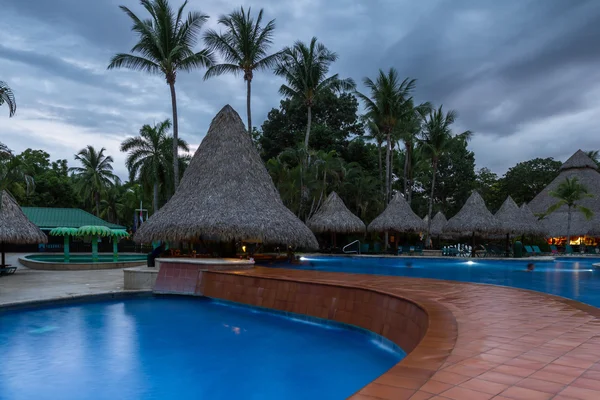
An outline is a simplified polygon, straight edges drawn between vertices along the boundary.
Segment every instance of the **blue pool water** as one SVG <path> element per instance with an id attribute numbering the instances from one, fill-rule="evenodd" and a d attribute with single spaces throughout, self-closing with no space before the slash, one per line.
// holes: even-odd
<path id="1" fill-rule="evenodd" d="M 390 257 L 386 258 L 368 257 L 303 257 L 302 265 L 281 264 L 281 268 L 287 268 L 355 273 L 439 279 L 500 285 L 533 290 L 552 294 L 580 301 L 600 308 L 600 268 L 594 268 L 591 264 L 600 262 L 599 258 L 585 258 L 569 257 L 559 258 L 554 261 L 533 261 L 536 269 L 532 272 L 526 272 L 527 263 L 533 262 L 527 259 L 506 261 L 462 258 L 445 259 Z"/>
<path id="2" fill-rule="evenodd" d="M 196 298 L 150 298 L 82 304 L 0 313 L 0 400 L 85 399 L 129 399 L 344 399 L 383 373 L 401 359 L 403 354 L 381 345 L 363 332 L 302 321 L 279 315 Z"/>

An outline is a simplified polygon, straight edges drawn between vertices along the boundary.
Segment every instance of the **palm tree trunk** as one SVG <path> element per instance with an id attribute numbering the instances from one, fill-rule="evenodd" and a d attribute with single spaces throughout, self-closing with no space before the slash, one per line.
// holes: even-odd
<path id="1" fill-rule="evenodd" d="M 569 204 L 568 209 L 568 215 L 567 234 L 567 245 L 570 245 L 570 235 L 571 219 L 572 215 L 571 214 L 571 208 L 572 208 Z"/>
<path id="2" fill-rule="evenodd" d="M 432 214 L 433 200 L 434 196 L 435 182 L 437 166 L 437 161 L 433 161 L 432 166 L 433 172 L 431 188 L 429 203 L 428 212 L 428 222 L 427 233 L 426 246 L 429 247 L 431 243 L 431 236 Z"/>
<path id="3" fill-rule="evenodd" d="M 391 201 L 392 193 L 392 187 L 393 167 L 394 151 L 393 142 L 390 148 L 390 165 L 389 180 L 390 194 L 389 192 L 388 202 Z"/>
<path id="4" fill-rule="evenodd" d="M 99 217 L 100 217 L 100 194 L 97 190 L 94 195 L 95 196 L 96 210 L 96 216 Z"/>
<path id="5" fill-rule="evenodd" d="M 383 175 L 382 160 L 382 152 L 381 147 L 382 143 L 380 141 L 378 144 L 378 152 L 379 172 L 380 188 L 382 195 L 384 191 Z"/>
<path id="6" fill-rule="evenodd" d="M 174 81 L 169 83 L 170 88 L 172 105 L 173 131 L 173 169 L 174 189 L 176 190 L 179 184 L 179 174 L 178 151 L 178 120 L 177 111 L 176 94 L 174 85 Z"/>
<path id="7" fill-rule="evenodd" d="M 251 108 L 251 80 L 247 78 L 247 109 L 248 127 L 248 131 L 251 136 L 252 133 L 252 129 Z"/>
<path id="8" fill-rule="evenodd" d="M 311 105 L 307 106 L 307 127 L 305 137 L 305 147 L 308 153 L 309 139 L 311 127 L 312 117 Z"/>
<path id="9" fill-rule="evenodd" d="M 386 151 L 386 173 L 385 175 L 386 177 L 385 202 L 386 206 L 389 202 L 390 186 L 390 178 L 389 180 L 390 172 L 390 153 L 391 139 L 391 135 L 389 131 L 386 136 L 387 136 Z"/>
<path id="10" fill-rule="evenodd" d="M 158 182 L 155 182 L 153 188 L 153 213 L 155 213 L 158 211 L 159 191 L 159 187 Z"/>

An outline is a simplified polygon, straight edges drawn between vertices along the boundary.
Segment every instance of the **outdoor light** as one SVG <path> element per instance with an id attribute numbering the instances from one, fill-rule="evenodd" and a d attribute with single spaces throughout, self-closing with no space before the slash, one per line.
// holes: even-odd
<path id="1" fill-rule="evenodd" d="M 246 247 L 244 244 L 242 247 L 242 251 L 245 252 L 246 252 Z"/>

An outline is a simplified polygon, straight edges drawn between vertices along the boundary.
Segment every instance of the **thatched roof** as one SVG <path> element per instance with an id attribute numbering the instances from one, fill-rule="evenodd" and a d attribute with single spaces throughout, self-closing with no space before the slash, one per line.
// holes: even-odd
<path id="1" fill-rule="evenodd" d="M 496 218 L 501 227 L 501 228 L 504 233 L 519 234 L 523 234 L 528 229 L 527 225 L 523 222 L 521 209 L 518 206 L 509 195 L 495 215 Z"/>
<path id="2" fill-rule="evenodd" d="M 537 215 L 545 213 L 550 206 L 557 203 L 558 199 L 550 196 L 550 192 L 555 191 L 560 184 L 567 178 L 577 178 L 580 184 L 586 186 L 589 192 L 593 197 L 583 199 L 579 204 L 592 210 L 596 216 L 600 213 L 600 174 L 596 165 L 583 151 L 579 150 L 564 163 L 558 176 L 531 201 L 528 205 L 532 212 Z M 549 235 L 553 237 L 566 236 L 567 232 L 567 223 L 568 215 L 567 206 L 563 206 L 558 210 L 543 218 L 541 222 Z M 587 234 L 590 230 L 593 224 L 591 220 L 586 220 L 584 216 L 579 212 L 573 211 L 572 216 L 570 235 L 574 236 Z"/>
<path id="3" fill-rule="evenodd" d="M 432 219 L 431 228 L 430 232 L 432 236 L 439 236 L 443 234 L 443 229 L 445 226 L 447 222 L 447 220 L 445 216 L 442 212 L 438 212 Z M 428 223 L 428 216 L 426 215 L 423 219 L 423 220 L 427 226 Z"/>
<path id="4" fill-rule="evenodd" d="M 338 196 L 336 192 L 331 192 L 319 209 L 307 222 L 307 226 L 314 232 L 358 233 L 365 232 L 366 227 L 363 221 L 349 210 L 345 205 L 342 199 Z"/>
<path id="5" fill-rule="evenodd" d="M 528 230 L 526 230 L 522 233 L 531 235 L 542 236 L 546 236 L 548 232 L 544 226 L 534 214 L 525 202 L 520 208 L 521 212 L 521 216 L 524 224 L 528 225 Z"/>
<path id="6" fill-rule="evenodd" d="M 257 240 L 265 243 L 294 245 L 309 249 L 317 249 L 318 244 L 312 232 L 283 203 L 239 115 L 228 104 L 214 118 L 207 133 L 186 170 L 176 192 L 167 204 L 140 226 L 135 236 L 136 242 L 149 242 L 153 240 L 166 240 L 179 241 L 194 240 L 200 237 L 212 237 L 222 241 L 239 240 Z"/>
<path id="7" fill-rule="evenodd" d="M 397 231 L 398 232 L 424 232 L 426 229 L 426 224 L 422 219 L 413 212 L 411 208 L 402 195 L 396 194 L 384 211 L 370 223 L 367 229 L 371 232 Z"/>
<path id="8" fill-rule="evenodd" d="M 0 242 L 5 243 L 24 244 L 47 243 L 47 236 L 34 224 L 27 218 L 13 197 L 7 191 L 0 191 L 0 198 L 1 205 L 0 212 Z"/>
<path id="9" fill-rule="evenodd" d="M 473 192 L 459 212 L 449 220 L 444 229 L 445 232 L 449 232 L 465 235 L 469 235 L 474 233 L 485 234 L 490 234 L 505 233 L 497 219 L 491 213 L 487 208 L 484 201 L 477 191 Z"/>

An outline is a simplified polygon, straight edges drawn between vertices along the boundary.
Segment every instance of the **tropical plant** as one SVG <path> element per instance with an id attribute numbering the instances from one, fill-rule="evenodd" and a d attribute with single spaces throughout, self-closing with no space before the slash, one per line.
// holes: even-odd
<path id="1" fill-rule="evenodd" d="M 129 153 L 126 159 L 126 165 L 129 171 L 129 177 L 131 181 L 139 181 L 145 186 L 151 186 L 153 195 L 153 211 L 156 212 L 159 208 L 159 188 L 161 185 L 165 186 L 169 177 L 172 175 L 167 172 L 170 170 L 169 165 L 172 165 L 172 157 L 173 137 L 168 135 L 168 131 L 171 127 L 171 123 L 168 119 L 152 126 L 148 125 L 143 125 L 139 132 L 139 136 L 128 138 L 121 143 L 121 151 Z M 178 148 L 183 151 L 189 151 L 189 146 L 184 140 L 179 139 Z"/>
<path id="2" fill-rule="evenodd" d="M 444 112 L 441 105 L 437 110 L 431 110 L 424 124 L 422 133 L 421 142 L 423 153 L 430 159 L 432 171 L 431 189 L 429 201 L 428 212 L 427 242 L 430 243 L 430 235 L 435 186 L 436 181 L 435 177 L 437 172 L 438 163 L 442 155 L 448 152 L 452 145 L 454 138 L 452 132 L 451 125 L 455 122 L 457 114 L 453 109 L 445 113 Z M 472 131 L 465 131 L 459 135 L 464 140 L 468 140 L 472 135 Z"/>
<path id="3" fill-rule="evenodd" d="M 122 198 L 126 189 L 121 183 L 119 179 L 117 178 L 112 186 L 107 189 L 105 198 L 101 200 L 100 204 L 101 208 L 100 213 L 101 218 L 113 223 L 120 224 L 120 216 L 124 207 L 121 201 Z"/>
<path id="4" fill-rule="evenodd" d="M 410 95 L 415 86 L 415 80 L 407 78 L 400 83 L 397 71 L 392 67 L 387 74 L 383 70 L 379 70 L 379 74 L 375 81 L 367 77 L 362 80 L 364 84 L 370 92 L 369 96 L 356 91 L 356 95 L 363 101 L 367 112 L 367 116 L 378 126 L 379 130 L 385 134 L 387 143 L 386 148 L 385 200 L 386 204 L 390 201 L 391 193 L 392 169 L 391 167 L 392 159 L 391 155 L 393 143 L 392 134 L 397 127 L 399 120 L 403 117 L 406 112 L 407 105 L 411 100 Z"/>
<path id="5" fill-rule="evenodd" d="M 197 42 L 199 33 L 208 16 L 198 12 L 189 12 L 186 20 L 183 15 L 187 0 L 183 3 L 175 13 L 167 0 L 141 0 L 141 4 L 150 14 L 151 18 L 142 20 L 125 6 L 119 6 L 133 21 L 132 31 L 139 35 L 139 40 L 131 50 L 131 54 L 121 53 L 114 55 L 107 69 L 126 68 L 164 76 L 170 89 L 172 107 L 173 135 L 173 179 L 175 189 L 179 185 L 178 130 L 178 120 L 176 94 L 175 88 L 176 76 L 179 71 L 184 71 L 188 72 L 201 67 L 210 67 L 213 63 L 213 56 L 211 50 L 205 49 L 195 53 L 193 49 Z"/>
<path id="6" fill-rule="evenodd" d="M 75 155 L 75 159 L 81 163 L 81 167 L 72 167 L 68 170 L 75 175 L 76 181 L 76 186 L 83 198 L 91 199 L 95 203 L 96 215 L 100 217 L 100 205 L 101 195 L 106 192 L 107 188 L 111 187 L 118 178 L 113 172 L 112 163 L 114 159 L 110 156 L 103 155 L 106 149 L 102 147 L 99 151 L 89 144 L 87 147 L 81 150 Z"/>
<path id="7" fill-rule="evenodd" d="M 15 116 L 16 108 L 16 103 L 13 91 L 4 81 L 0 81 L 0 105 L 7 104 L 9 111 L 9 117 Z"/>
<path id="8" fill-rule="evenodd" d="M 588 192 L 588 188 L 584 185 L 580 183 L 577 177 L 567 178 L 562 182 L 558 186 L 555 191 L 550 191 L 549 195 L 557 199 L 558 201 L 547 209 L 544 215 L 548 215 L 556 211 L 562 207 L 567 206 L 568 217 L 567 222 L 567 244 L 570 244 L 570 234 L 572 215 L 573 211 L 581 212 L 587 220 L 593 217 L 593 212 L 588 208 L 578 204 L 582 199 L 593 197 L 593 195 Z"/>
<path id="9" fill-rule="evenodd" d="M 337 60 L 337 54 L 329 50 L 321 43 L 317 43 L 317 38 L 313 37 L 308 45 L 298 40 L 292 47 L 286 47 L 282 52 L 274 72 L 285 79 L 287 83 L 281 86 L 279 92 L 287 98 L 302 102 L 307 110 L 307 122 L 304 146 L 308 149 L 311 130 L 312 116 L 312 107 L 324 93 L 354 89 L 356 83 L 351 79 L 340 79 L 337 74 L 327 77 L 331 64 Z"/>
<path id="10" fill-rule="evenodd" d="M 596 164 L 600 169 L 600 150 L 589 150 L 591 151 L 586 151 L 586 153 L 585 154 L 596 163 Z"/>
<path id="11" fill-rule="evenodd" d="M 28 172 L 28 167 L 22 159 L 14 155 L 12 151 L 7 146 L 0 142 L 0 197 L 3 190 L 7 190 L 17 198 L 22 199 L 28 196 L 35 189 L 35 180 Z M 1 206 L 1 197 L 0 199 L 0 208 Z"/>
<path id="12" fill-rule="evenodd" d="M 265 70 L 272 69 L 276 64 L 280 56 L 280 52 L 268 55 L 268 50 L 272 43 L 275 26 L 275 20 L 271 20 L 266 25 L 262 26 L 263 9 L 259 10 L 256 20 L 250 16 L 251 8 L 246 12 L 242 6 L 239 11 L 235 11 L 228 15 L 220 17 L 218 22 L 227 29 L 223 34 L 211 29 L 206 32 L 204 40 L 210 50 L 218 52 L 222 57 L 224 62 L 210 67 L 205 74 L 204 79 L 229 73 L 236 75 L 242 74 L 247 87 L 247 104 L 248 132 L 252 133 L 251 102 L 251 85 L 255 70 Z"/>
<path id="13" fill-rule="evenodd" d="M 383 176 L 382 149 L 382 146 L 386 139 L 386 135 L 379 128 L 378 124 L 371 118 L 366 118 L 366 126 L 369 133 L 364 137 L 367 139 L 372 140 L 376 143 L 378 155 L 379 186 L 382 197 L 384 194 L 385 186 Z"/>

